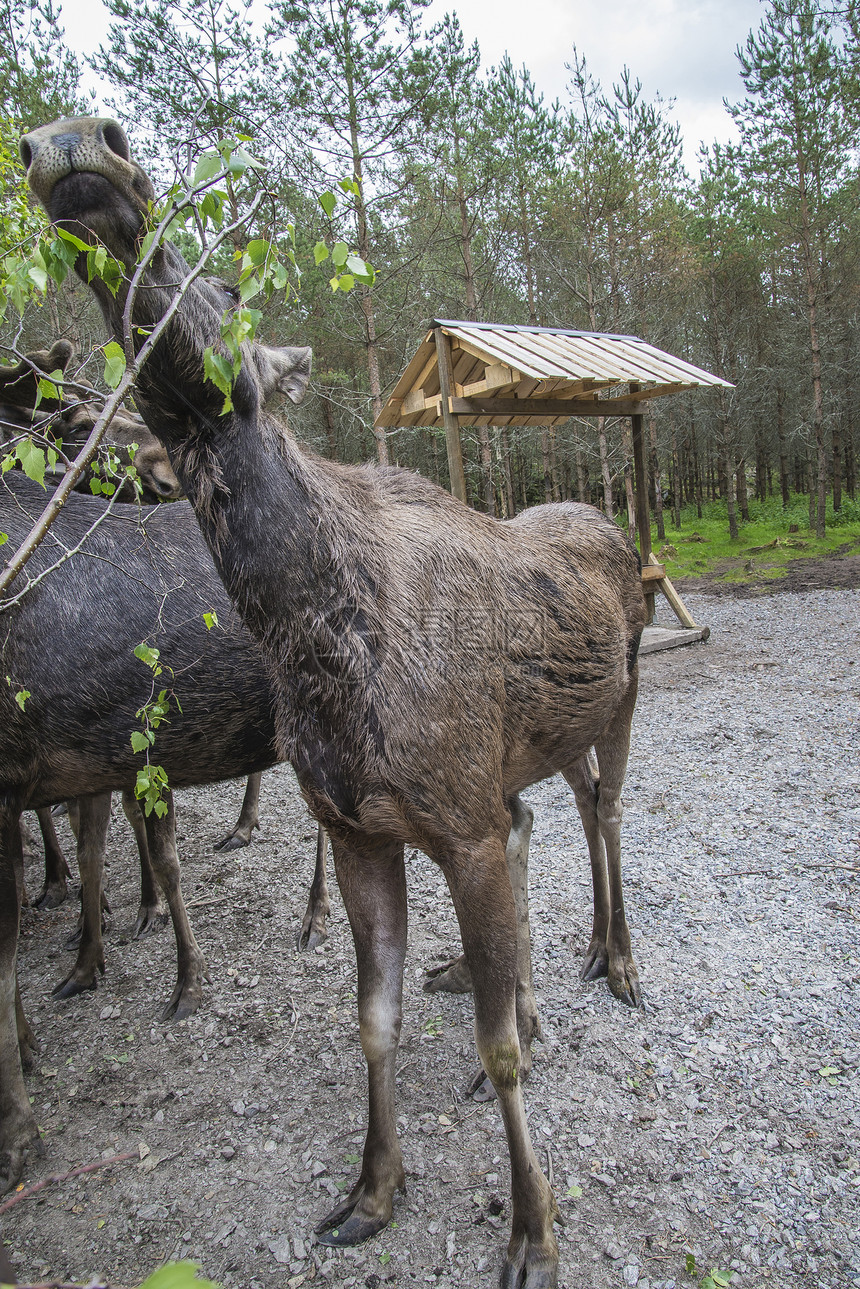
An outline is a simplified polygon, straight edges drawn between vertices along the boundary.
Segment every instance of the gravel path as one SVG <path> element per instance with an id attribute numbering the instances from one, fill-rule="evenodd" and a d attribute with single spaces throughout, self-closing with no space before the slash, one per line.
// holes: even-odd
<path id="1" fill-rule="evenodd" d="M 837 1289 L 860 1284 L 860 954 L 858 882 L 860 867 L 860 591 L 837 589 L 754 599 L 686 597 L 696 617 L 713 628 L 710 643 L 645 657 L 624 806 L 623 851 L 627 905 L 646 1006 L 635 1013 L 614 1002 L 603 983 L 582 985 L 577 971 L 590 931 L 590 888 L 584 844 L 572 796 L 560 779 L 527 793 L 536 813 L 531 883 L 537 993 L 545 1032 L 526 1094 L 532 1135 L 543 1161 L 550 1161 L 562 1214 L 560 1283 L 568 1289 L 671 1289 L 692 1284 L 685 1260 L 732 1271 L 734 1285 Z M 366 1087 L 355 1019 L 353 952 L 337 893 L 327 945 L 305 957 L 292 949 L 313 862 L 313 831 L 287 767 L 264 778 L 262 836 L 237 856 L 213 856 L 209 847 L 239 810 L 240 786 L 184 792 L 178 801 L 185 889 L 212 979 L 200 1014 L 176 1026 L 157 1023 L 157 1009 L 172 987 L 173 951 L 169 932 L 135 944 L 127 937 L 137 900 L 129 833 L 119 813 L 113 833 L 107 977 L 96 995 L 57 1005 L 48 993 L 69 962 L 59 945 L 75 919 L 73 908 L 24 916 L 21 986 L 42 1047 L 30 1085 L 45 1134 L 47 1157 L 32 1162 L 26 1181 L 131 1148 L 146 1158 L 49 1188 L 3 1217 L 2 1232 L 20 1275 L 85 1279 L 96 1270 L 129 1286 L 168 1256 L 194 1256 L 209 1275 L 244 1289 L 298 1289 L 302 1285 L 494 1285 L 509 1224 L 508 1168 L 498 1111 L 459 1097 L 475 1063 L 469 998 L 422 994 L 422 968 L 458 951 L 458 936 L 441 876 L 423 856 L 409 859 L 411 926 L 398 1105 L 409 1187 L 387 1232 L 360 1249 L 332 1255 L 312 1245 L 311 1226 L 357 1172 Z M 38 888 L 38 862 L 32 862 L 27 885 Z"/>

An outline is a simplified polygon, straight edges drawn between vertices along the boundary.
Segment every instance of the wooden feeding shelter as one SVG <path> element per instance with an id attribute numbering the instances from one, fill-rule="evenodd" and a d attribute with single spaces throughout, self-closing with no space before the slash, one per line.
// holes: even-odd
<path id="1" fill-rule="evenodd" d="M 696 625 L 650 548 L 650 516 L 643 417 L 652 399 L 693 389 L 731 386 L 726 381 L 632 336 L 561 329 L 433 319 L 431 327 L 376 420 L 376 428 L 444 427 L 452 493 L 465 503 L 466 492 L 460 435 L 460 426 L 531 426 L 563 424 L 574 417 L 630 417 L 632 423 L 636 521 L 649 615 L 653 619 L 654 591 L 663 592 L 684 630 L 651 632 L 650 648 L 662 648 L 708 637 L 709 631 Z"/>

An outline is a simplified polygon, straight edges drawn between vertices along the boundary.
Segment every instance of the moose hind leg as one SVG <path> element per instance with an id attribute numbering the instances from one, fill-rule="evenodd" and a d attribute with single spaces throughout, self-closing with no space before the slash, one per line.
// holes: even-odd
<path id="1" fill-rule="evenodd" d="M 81 905 L 82 909 L 81 934 L 75 966 L 69 975 L 54 988 L 53 996 L 64 999 L 97 987 L 99 973 L 104 976 L 105 966 L 102 920 L 104 857 L 111 810 L 111 792 L 106 792 L 78 798 L 77 858 L 81 881 Z"/>
<path id="2" fill-rule="evenodd" d="M 454 903 L 473 980 L 478 1052 L 495 1090 L 505 1126 L 511 1163 L 512 1187 L 512 1230 L 501 1278 L 502 1289 L 553 1289 L 557 1282 L 558 1250 L 552 1227 L 557 1210 L 552 1191 L 541 1170 L 529 1136 L 521 1086 L 522 1058 L 518 1033 L 516 999 L 519 971 L 516 905 L 510 883 L 503 840 L 491 836 L 481 843 L 461 847 L 443 866 Z"/>
<path id="3" fill-rule="evenodd" d="M 231 831 L 212 847 L 215 852 L 227 852 L 249 845 L 254 829 L 259 829 L 259 801 L 262 773 L 257 771 L 248 777 L 239 818 Z"/>
<path id="4" fill-rule="evenodd" d="M 177 945 L 177 982 L 169 1001 L 162 1010 L 160 1018 L 181 1020 L 196 1011 L 201 1002 L 205 967 L 205 961 L 194 936 L 181 891 L 180 874 L 176 845 L 173 794 L 168 791 L 166 797 L 168 808 L 165 816 L 159 817 L 154 810 L 145 820 L 148 849 L 155 877 L 167 900 Z"/>
<path id="5" fill-rule="evenodd" d="M 584 756 L 563 774 L 573 790 L 586 838 L 591 866 L 593 894 L 593 911 L 592 932 L 579 977 L 584 980 L 594 980 L 608 975 L 609 957 L 606 941 L 610 918 L 609 888 L 607 874 L 606 853 L 598 816 L 598 782 L 588 756 Z"/>
<path id="6" fill-rule="evenodd" d="M 403 966 L 405 958 L 407 919 L 405 869 L 402 844 L 385 843 L 358 849 L 332 838 L 336 874 L 354 938 L 358 965 L 358 1005 L 361 1041 L 368 1069 L 369 1099 L 368 1125 L 360 1176 L 352 1190 L 316 1227 L 320 1243 L 337 1246 L 357 1244 L 384 1229 L 391 1217 L 394 1192 L 406 1185 L 395 1119 L 395 1064 L 402 1019 Z"/>
<path id="7" fill-rule="evenodd" d="M 642 1002 L 637 968 L 633 956 L 622 891 L 620 832 L 622 814 L 621 795 L 629 753 L 631 723 L 636 696 L 637 676 L 634 670 L 631 684 L 621 705 L 609 725 L 595 745 L 600 773 L 597 813 L 600 830 L 606 852 L 609 889 L 609 920 L 606 936 L 609 988 L 616 997 L 631 1006 L 637 1006 Z"/>
<path id="8" fill-rule="evenodd" d="M 165 924 L 168 914 L 152 867 L 144 811 L 133 792 L 125 789 L 122 794 L 122 809 L 133 831 L 138 851 L 141 880 L 140 904 L 132 931 L 132 938 L 136 939 Z"/>
<path id="9" fill-rule="evenodd" d="M 306 910 L 297 939 L 297 946 L 300 951 L 314 949 L 323 943 L 328 937 L 326 922 L 331 906 L 327 882 L 326 861 L 328 845 L 327 834 L 322 826 L 318 827 L 315 867 Z"/>
<path id="10" fill-rule="evenodd" d="M 40 909 L 53 909 L 63 903 L 68 893 L 68 880 L 72 876 L 62 851 L 53 821 L 51 810 L 47 806 L 36 811 L 44 845 L 45 865 L 45 878 L 43 888 L 35 902 L 36 907 Z"/>

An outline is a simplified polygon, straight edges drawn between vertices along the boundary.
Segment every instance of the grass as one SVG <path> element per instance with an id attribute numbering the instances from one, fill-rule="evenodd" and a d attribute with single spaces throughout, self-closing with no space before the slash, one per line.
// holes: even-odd
<path id="1" fill-rule="evenodd" d="M 790 507 L 784 509 L 779 498 L 749 504 L 750 522 L 739 521 L 739 537 L 734 540 L 729 537 L 726 506 L 719 502 L 706 503 L 699 519 L 694 506 L 682 509 L 680 530 L 673 527 L 671 510 L 665 513 L 666 527 L 665 543 L 658 540 L 656 531 L 652 526 L 652 547 L 665 565 L 670 580 L 714 576 L 724 581 L 741 583 L 763 579 L 778 580 L 784 577 L 791 560 L 829 556 L 848 545 L 860 552 L 860 500 L 853 502 L 846 498 L 837 516 L 828 505 L 825 539 L 819 541 L 808 525 L 808 498 L 794 494 Z M 672 546 L 675 553 L 659 554 L 664 546 Z M 797 532 L 788 531 L 796 524 Z"/>

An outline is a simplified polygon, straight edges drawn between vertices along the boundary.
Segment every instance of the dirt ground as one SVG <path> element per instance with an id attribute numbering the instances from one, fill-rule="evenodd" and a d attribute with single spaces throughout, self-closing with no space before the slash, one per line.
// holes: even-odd
<path id="1" fill-rule="evenodd" d="M 604 982 L 581 984 L 577 972 L 589 936 L 591 897 L 585 846 L 571 793 L 559 778 L 526 793 L 536 815 L 530 876 L 536 984 L 544 1031 L 526 1093 L 532 1136 L 559 1198 L 560 1284 L 568 1289 L 676 1289 L 693 1283 L 685 1264 L 728 1270 L 736 1286 L 860 1287 L 860 720 L 860 593 L 822 568 L 828 589 L 745 597 L 684 592 L 698 619 L 712 627 L 709 643 L 644 657 L 622 828 L 625 890 L 645 1004 L 634 1012 L 613 1000 Z M 211 977 L 200 1013 L 176 1025 L 156 1020 L 173 984 L 173 941 L 169 929 L 136 943 L 129 936 L 138 901 L 132 838 L 117 804 L 111 838 L 107 974 L 96 993 L 56 1004 L 50 989 L 70 968 L 63 942 L 75 922 L 75 906 L 23 916 L 21 990 L 41 1048 L 29 1084 L 44 1134 L 45 1155 L 31 1160 L 23 1184 L 116 1154 L 134 1152 L 136 1158 L 42 1190 L 0 1218 L 0 1232 L 20 1279 L 86 1280 L 97 1272 L 116 1285 L 134 1285 L 167 1258 L 190 1257 L 220 1283 L 251 1289 L 385 1285 L 495 1285 L 509 1223 L 509 1170 L 498 1110 L 462 1099 L 475 1065 L 469 997 L 424 994 L 423 969 L 458 952 L 458 935 L 442 877 L 426 857 L 409 856 L 410 934 L 397 1104 L 409 1186 L 387 1231 L 359 1249 L 333 1253 L 314 1244 L 313 1225 L 355 1177 L 363 1137 L 365 1078 L 357 1033 L 353 949 L 337 891 L 326 945 L 303 956 L 294 947 L 312 867 L 315 833 L 288 767 L 264 775 L 260 832 L 243 852 L 214 856 L 211 847 L 239 812 L 241 784 L 183 792 L 177 806 L 184 888 Z M 29 890 L 38 890 L 41 866 L 35 854 L 26 871 Z"/>
<path id="2" fill-rule="evenodd" d="M 784 576 L 768 578 L 761 576 L 761 568 L 744 583 L 722 581 L 726 574 L 742 570 L 746 562 L 745 556 L 723 561 L 711 574 L 697 578 L 677 578 L 673 584 L 681 591 L 711 595 L 752 596 L 771 593 L 799 592 L 822 589 L 853 588 L 860 586 L 860 549 L 856 542 L 846 544 L 827 558 L 798 558 L 788 562 Z"/>

